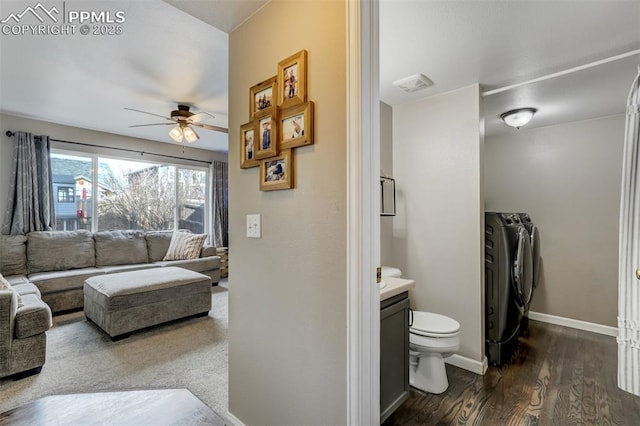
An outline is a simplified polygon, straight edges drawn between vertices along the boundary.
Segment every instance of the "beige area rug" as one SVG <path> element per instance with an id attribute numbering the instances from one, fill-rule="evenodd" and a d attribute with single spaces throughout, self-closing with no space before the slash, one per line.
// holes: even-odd
<path id="1" fill-rule="evenodd" d="M 21 380 L 0 379 L 0 413 L 47 395 L 92 392 L 152 389 L 187 388 L 220 416 L 226 417 L 228 402 L 228 293 L 226 280 L 222 280 L 219 286 L 212 287 L 212 308 L 208 317 L 180 320 L 132 333 L 130 337 L 114 343 L 106 334 L 93 324 L 86 321 L 82 312 L 54 316 L 54 327 L 47 332 L 47 357 L 41 373 Z"/>

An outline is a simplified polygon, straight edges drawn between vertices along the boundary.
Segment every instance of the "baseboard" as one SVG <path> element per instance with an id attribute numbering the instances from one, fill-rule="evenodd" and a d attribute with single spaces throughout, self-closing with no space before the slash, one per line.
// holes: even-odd
<path id="1" fill-rule="evenodd" d="M 228 423 L 230 423 L 231 426 L 245 426 L 243 422 L 241 421 L 231 413 L 228 410 L 225 416 Z"/>
<path id="2" fill-rule="evenodd" d="M 605 335 L 616 337 L 618 336 L 618 328 L 594 323 L 578 320 L 530 311 L 529 314 L 529 319 L 559 325 L 582 330 Z"/>
<path id="3" fill-rule="evenodd" d="M 456 354 L 451 356 L 444 359 L 446 363 L 472 372 L 480 375 L 484 375 L 488 367 L 488 361 L 485 355 L 482 362 L 466 357 Z"/>

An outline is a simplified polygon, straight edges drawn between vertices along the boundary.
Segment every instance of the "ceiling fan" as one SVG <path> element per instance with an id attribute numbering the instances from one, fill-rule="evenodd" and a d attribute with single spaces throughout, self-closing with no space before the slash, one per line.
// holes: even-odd
<path id="1" fill-rule="evenodd" d="M 203 116 L 216 117 L 208 112 L 202 112 L 194 113 L 190 111 L 190 106 L 182 104 L 178 104 L 177 109 L 172 111 L 168 117 L 157 114 L 131 108 L 123 108 L 127 110 L 138 112 L 162 118 L 170 122 L 134 125 L 129 126 L 130 128 L 163 125 L 175 125 L 169 132 L 169 136 L 175 141 L 179 143 L 186 141 L 191 143 L 199 139 L 199 136 L 191 126 L 194 126 L 224 133 L 228 133 L 228 129 L 221 127 L 198 122 Z"/>

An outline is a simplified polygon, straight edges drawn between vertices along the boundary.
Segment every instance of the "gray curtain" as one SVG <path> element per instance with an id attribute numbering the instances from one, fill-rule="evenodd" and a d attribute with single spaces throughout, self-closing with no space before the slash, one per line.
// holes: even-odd
<path id="1" fill-rule="evenodd" d="M 228 168 L 227 163 L 218 161 L 213 161 L 210 168 L 210 172 L 212 183 L 212 215 L 213 229 L 211 233 L 213 245 L 219 247 L 221 246 L 228 247 Z"/>
<path id="2" fill-rule="evenodd" d="M 628 392 L 640 396 L 640 184 L 640 66 L 638 66 L 638 74 L 632 85 L 627 104 L 627 111 L 622 178 L 619 247 L 618 320 L 618 386 Z"/>
<path id="3" fill-rule="evenodd" d="M 32 231 L 53 230 L 54 221 L 54 203 L 51 174 L 50 145 L 49 136 L 35 136 L 29 133 L 21 132 L 15 132 L 14 150 L 12 172 L 7 203 L 2 230 L 2 234 L 9 235 L 25 234 Z"/>

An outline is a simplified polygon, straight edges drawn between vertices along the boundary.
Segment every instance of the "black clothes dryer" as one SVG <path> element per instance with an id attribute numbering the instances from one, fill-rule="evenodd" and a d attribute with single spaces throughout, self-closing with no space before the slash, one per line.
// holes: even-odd
<path id="1" fill-rule="evenodd" d="M 529 303 L 532 294 L 533 266 L 530 237 L 518 214 L 507 213 L 485 212 L 485 352 L 491 365 L 501 365 L 509 361 L 517 345 L 521 321 L 526 307 Z"/>
<path id="2" fill-rule="evenodd" d="M 540 238 L 538 228 L 533 222 L 530 216 L 526 213 L 517 213 L 523 225 L 527 230 L 530 236 L 531 244 L 533 267 L 533 285 L 530 298 L 532 300 L 535 289 L 537 287 L 539 279 L 540 257 Z M 524 334 L 528 330 L 529 320 L 530 300 L 525 308 L 522 320 L 521 319 L 520 335 Z"/>

